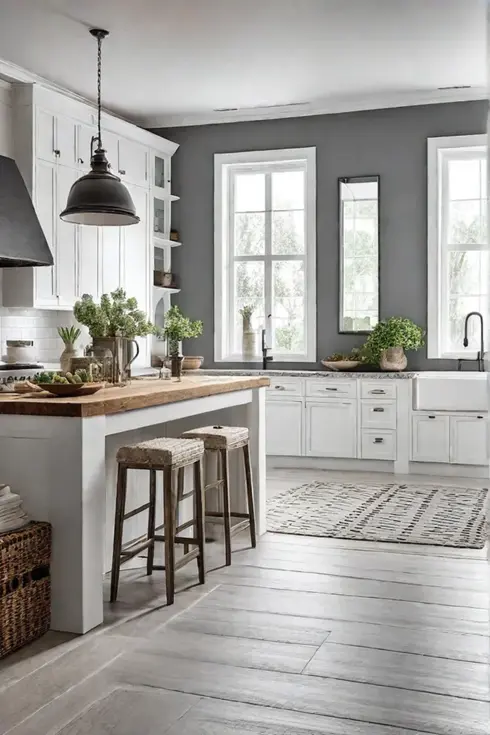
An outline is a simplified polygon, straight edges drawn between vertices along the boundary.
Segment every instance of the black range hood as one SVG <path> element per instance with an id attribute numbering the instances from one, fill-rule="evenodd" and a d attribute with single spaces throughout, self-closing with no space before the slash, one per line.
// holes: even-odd
<path id="1" fill-rule="evenodd" d="M 36 213 L 30 196 L 20 172 L 14 160 L 0 155 L 0 268 L 36 266 L 48 266 L 53 265 L 53 258 Z"/>

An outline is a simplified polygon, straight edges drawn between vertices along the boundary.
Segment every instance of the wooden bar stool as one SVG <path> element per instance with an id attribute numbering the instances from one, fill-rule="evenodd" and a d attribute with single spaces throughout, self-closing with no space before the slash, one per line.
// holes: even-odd
<path id="1" fill-rule="evenodd" d="M 188 439 L 199 439 L 203 441 L 205 451 L 217 453 L 218 480 L 209 483 L 205 482 L 205 491 L 215 488 L 222 490 L 222 512 L 205 511 L 205 517 L 218 517 L 223 519 L 225 542 L 226 565 L 231 565 L 231 542 L 232 536 L 245 529 L 250 528 L 251 547 L 256 547 L 256 531 L 252 477 L 249 442 L 249 433 L 247 427 L 213 426 L 207 426 L 184 432 L 180 437 Z M 242 448 L 244 464 L 248 513 L 241 513 L 230 510 L 229 452 Z M 242 520 L 232 526 L 231 521 L 234 517 Z"/>
<path id="2" fill-rule="evenodd" d="M 117 597 L 121 564 L 147 549 L 147 575 L 151 574 L 153 570 L 165 570 L 167 605 L 173 604 L 175 592 L 175 571 L 197 558 L 200 584 L 204 584 L 205 578 L 204 555 L 204 493 L 201 464 L 205 446 L 201 440 L 170 438 L 160 438 L 120 448 L 117 453 L 118 470 L 110 601 L 115 602 Z M 149 502 L 125 514 L 127 488 L 127 473 L 129 469 L 149 471 Z M 148 509 L 148 527 L 147 534 L 122 545 L 124 521 Z M 163 473 L 164 511 L 164 523 L 156 528 L 156 473 L 160 469 Z M 177 526 L 178 502 L 192 495 L 194 499 L 194 518 Z M 165 552 L 165 566 L 154 565 L 154 550 L 156 541 L 164 542 Z M 184 469 L 193 464 L 194 489 L 184 493 Z M 175 561 L 175 543 L 184 545 L 184 555 Z M 191 526 L 195 530 L 192 537 L 177 535 Z M 164 534 L 158 535 L 154 532 L 163 528 Z M 189 546 L 197 547 L 189 551 Z"/>

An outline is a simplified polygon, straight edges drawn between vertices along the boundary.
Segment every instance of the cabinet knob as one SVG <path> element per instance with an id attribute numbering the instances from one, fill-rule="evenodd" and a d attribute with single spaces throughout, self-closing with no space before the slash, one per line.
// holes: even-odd
<path id="1" fill-rule="evenodd" d="M 119 169 L 119 174 L 122 175 L 126 175 L 126 170 L 122 169 Z"/>
<path id="2" fill-rule="evenodd" d="M 58 149 L 54 149 L 53 152 L 56 157 L 59 157 L 60 155 L 60 150 Z"/>
<path id="3" fill-rule="evenodd" d="M 80 158 L 78 158 L 78 163 L 83 164 L 84 164 L 84 159 Z"/>
<path id="4" fill-rule="evenodd" d="M 384 442 L 384 439 L 380 437 L 376 437 L 374 440 L 374 444 L 380 444 Z"/>

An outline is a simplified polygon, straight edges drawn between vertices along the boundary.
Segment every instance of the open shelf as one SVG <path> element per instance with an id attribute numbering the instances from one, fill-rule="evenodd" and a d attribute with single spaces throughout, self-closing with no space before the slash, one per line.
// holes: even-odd
<path id="1" fill-rule="evenodd" d="M 162 247 L 178 247 L 182 245 L 181 241 L 177 241 L 166 238 L 162 235 L 157 232 L 153 233 L 154 238 L 154 242 L 155 246 Z"/>

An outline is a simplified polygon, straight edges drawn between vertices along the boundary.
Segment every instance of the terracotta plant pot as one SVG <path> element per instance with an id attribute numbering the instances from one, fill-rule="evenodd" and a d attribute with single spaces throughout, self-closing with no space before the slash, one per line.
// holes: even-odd
<path id="1" fill-rule="evenodd" d="M 380 364 L 381 369 L 385 371 L 403 371 L 407 366 L 407 358 L 402 347 L 391 347 L 381 351 Z"/>
<path id="2" fill-rule="evenodd" d="M 183 371 L 198 370 L 201 366 L 204 358 L 201 356 L 184 356 L 183 361 L 182 367 Z"/>

